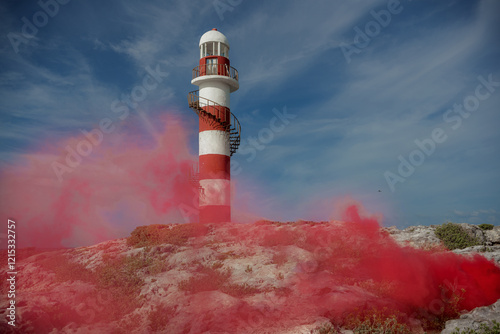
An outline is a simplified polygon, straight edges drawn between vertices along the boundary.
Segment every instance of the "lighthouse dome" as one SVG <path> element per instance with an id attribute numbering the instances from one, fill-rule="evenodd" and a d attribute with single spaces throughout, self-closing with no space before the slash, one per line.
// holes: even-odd
<path id="1" fill-rule="evenodd" d="M 228 40 L 225 35 L 218 31 L 215 28 L 209 31 L 208 31 L 202 35 L 199 45 L 201 46 L 202 44 L 210 42 L 219 42 L 225 44 L 229 49 L 229 44 Z"/>

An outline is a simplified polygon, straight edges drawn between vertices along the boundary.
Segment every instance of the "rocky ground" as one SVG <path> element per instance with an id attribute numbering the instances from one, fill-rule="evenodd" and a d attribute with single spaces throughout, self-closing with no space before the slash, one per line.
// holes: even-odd
<path id="1" fill-rule="evenodd" d="M 473 246 L 462 249 L 453 250 L 454 253 L 463 255 L 480 254 L 490 260 L 500 263 L 500 226 L 496 226 L 490 230 L 483 230 L 476 225 L 466 224 L 460 224 L 469 234 L 479 240 L 482 245 Z M 479 307 L 470 312 L 462 314 L 459 319 L 447 321 L 445 329 L 440 333 L 445 334 L 451 334 L 456 329 L 462 330 L 467 329 L 479 330 L 481 324 L 491 325 L 493 320 L 500 322 L 500 299 L 495 303 L 485 307 Z M 409 245 L 413 247 L 425 248 L 431 246 L 440 244 L 440 240 L 434 233 L 436 226 L 413 226 L 402 230 L 392 227 L 386 229 L 396 241 L 402 245 Z"/>
<path id="2" fill-rule="evenodd" d="M 413 226 L 402 230 L 361 225 L 350 227 L 341 222 L 318 223 L 305 222 L 283 223 L 260 222 L 252 225 L 161 226 L 140 230 L 133 239 L 112 240 L 94 246 L 44 252 L 27 256 L 17 264 L 16 299 L 16 328 L 0 323 L 0 331 L 7 333 L 273 333 L 283 334 L 348 332 L 365 319 L 360 310 L 401 308 L 416 302 L 400 296 L 399 284 L 380 280 L 371 274 L 369 262 L 388 253 L 401 258 L 433 259 L 447 252 L 435 233 L 435 226 Z M 450 333 L 456 328 L 475 328 L 494 319 L 500 320 L 500 300 L 493 305 L 455 314 L 460 319 L 448 320 L 445 316 L 454 304 L 448 298 L 441 311 L 403 315 L 410 331 L 421 334 L 432 321 L 440 321 L 447 326 L 441 333 Z M 474 225 L 461 224 L 466 231 L 482 244 L 453 252 L 471 258 L 477 254 L 499 264 L 500 258 L 500 226 L 485 231 Z M 1 321 L 6 317 L 7 300 L 0 303 Z M 7 295 L 8 287 L 4 282 L 1 293 Z M 442 330 L 435 327 L 426 331 L 437 333 Z M 348 314 L 358 314 L 356 319 Z M 395 319 L 401 315 L 390 314 Z M 0 274 L 6 276 L 5 269 Z"/>

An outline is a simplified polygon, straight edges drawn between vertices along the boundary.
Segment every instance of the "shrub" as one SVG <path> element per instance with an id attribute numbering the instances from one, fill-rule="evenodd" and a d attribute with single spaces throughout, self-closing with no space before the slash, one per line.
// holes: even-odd
<path id="1" fill-rule="evenodd" d="M 410 328 L 405 324 L 400 321 L 401 315 L 396 311 L 392 311 L 386 308 L 378 309 L 373 307 L 372 309 L 356 312 L 348 316 L 345 320 L 345 327 L 352 330 L 355 333 L 359 333 L 390 334 L 407 334 L 411 333 Z"/>
<path id="2" fill-rule="evenodd" d="M 127 245 L 136 247 L 136 248 L 162 244 L 166 243 L 176 245 L 178 246 L 186 244 L 190 237 L 201 236 L 206 235 L 209 231 L 208 226 L 203 224 L 191 223 L 186 224 L 166 225 L 156 224 L 144 226 L 140 226 L 136 228 L 131 232 L 131 236 L 127 240 Z"/>
<path id="3" fill-rule="evenodd" d="M 179 289 L 187 292 L 196 293 L 206 291 L 219 290 L 228 280 L 231 275 L 231 272 L 227 270 L 226 271 L 222 271 L 208 267 L 200 266 L 197 271 L 195 275 L 186 280 L 184 280 L 179 283 Z"/>
<path id="4" fill-rule="evenodd" d="M 336 329 L 331 323 L 328 323 L 320 327 L 315 328 L 315 332 L 319 334 L 336 334 L 341 333 L 340 330 Z"/>
<path id="5" fill-rule="evenodd" d="M 494 225 L 490 224 L 481 224 L 477 226 L 483 230 L 492 230 L 494 227 Z"/>
<path id="6" fill-rule="evenodd" d="M 447 321 L 459 318 L 464 308 L 462 303 L 463 303 L 466 292 L 465 288 L 460 288 L 446 284 L 439 285 L 441 299 L 441 303 L 440 307 L 429 312 L 423 309 L 417 309 L 416 314 L 420 321 L 423 329 L 431 331 L 439 330 L 440 331 L 444 329 Z"/>
<path id="7" fill-rule="evenodd" d="M 58 252 L 56 253 L 47 253 L 48 257 L 44 257 L 38 262 L 41 267 L 47 270 L 54 272 L 57 281 L 62 282 L 80 280 L 86 282 L 94 282 L 94 274 L 82 264 L 70 261 L 65 255 Z"/>
<path id="8" fill-rule="evenodd" d="M 149 328 L 154 332 L 161 331 L 165 329 L 169 322 L 170 318 L 174 315 L 175 311 L 171 308 L 163 305 L 159 305 L 154 311 L 150 311 L 148 315 L 149 324 Z"/>
<path id="9" fill-rule="evenodd" d="M 435 232 L 436 236 L 441 239 L 447 248 L 451 250 L 456 249 L 461 249 L 481 244 L 477 239 L 469 235 L 460 225 L 449 222 L 440 226 L 436 227 Z"/>
<path id="10" fill-rule="evenodd" d="M 491 325 L 488 325 L 484 323 L 480 324 L 480 326 L 478 330 L 468 329 L 461 330 L 457 328 L 451 333 L 454 334 L 499 334 L 500 332 L 500 325 L 497 321 L 493 320 Z"/>
<path id="11" fill-rule="evenodd" d="M 155 258 L 150 265 L 148 265 L 147 269 L 147 273 L 154 275 L 160 274 L 160 273 L 168 271 L 170 268 L 168 264 L 165 259 L 159 258 Z"/>
<path id="12" fill-rule="evenodd" d="M 118 322 L 117 326 L 111 329 L 110 334 L 118 334 L 129 333 L 138 328 L 141 324 L 141 315 L 139 314 L 131 314 L 123 318 Z"/>
<path id="13" fill-rule="evenodd" d="M 221 292 L 225 293 L 234 297 L 239 298 L 250 295 L 253 295 L 261 292 L 261 290 L 246 283 L 242 284 L 227 284 L 221 287 Z"/>
<path id="14" fill-rule="evenodd" d="M 197 271 L 197 274 L 186 280 L 181 281 L 178 286 L 180 290 L 192 293 L 196 293 L 206 291 L 213 291 L 217 290 L 235 297 L 239 297 L 260 292 L 260 290 L 247 284 L 233 284 L 229 282 L 232 273 L 228 270 L 223 271 L 204 266 L 200 266 Z"/>
<path id="15" fill-rule="evenodd" d="M 92 312 L 96 309 L 100 311 L 95 313 L 95 321 L 103 320 L 110 321 L 114 319 L 118 320 L 138 306 L 136 294 L 145 282 L 138 275 L 137 271 L 146 266 L 149 265 L 149 261 L 144 259 L 142 255 L 112 259 L 108 257 L 103 257 L 103 263 L 97 267 L 94 271 L 87 269 L 84 265 L 70 261 L 67 257 L 60 253 L 54 253 L 42 259 L 39 263 L 42 267 L 55 273 L 56 280 L 60 282 L 68 281 L 79 280 L 95 284 L 96 288 L 95 290 L 84 295 L 81 299 L 84 301 L 83 308 L 84 313 Z M 76 318 L 71 312 L 75 313 L 73 308 L 65 308 L 58 310 L 54 309 L 54 315 L 58 314 L 61 316 L 54 316 L 51 320 L 58 322 L 63 318 L 68 321 L 73 321 L 77 322 L 84 321 L 80 315 L 80 319 Z M 66 323 L 62 322 L 58 326 L 62 326 Z M 75 312 L 82 314 L 81 310 L 77 308 L 81 312 Z"/>
<path id="16" fill-rule="evenodd" d="M 294 245 L 298 241 L 299 237 L 296 231 L 288 229 L 280 229 L 265 235 L 261 243 L 262 246 L 267 247 Z"/>
<path id="17" fill-rule="evenodd" d="M 215 270 L 218 269 L 222 268 L 224 265 L 225 264 L 221 261 L 217 261 L 213 263 L 212 264 L 211 268 Z"/>
<path id="18" fill-rule="evenodd" d="M 98 284 L 104 288 L 119 288 L 123 293 L 128 294 L 136 293 L 141 288 L 144 283 L 143 279 L 139 275 L 138 271 L 141 269 L 146 267 L 152 263 L 152 259 L 141 254 L 130 256 L 113 259 L 105 258 L 102 264 L 96 268 L 96 273 Z"/>

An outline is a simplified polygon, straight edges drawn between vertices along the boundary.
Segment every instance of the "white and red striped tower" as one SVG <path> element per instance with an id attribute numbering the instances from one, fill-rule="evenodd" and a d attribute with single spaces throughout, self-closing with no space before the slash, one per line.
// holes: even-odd
<path id="1" fill-rule="evenodd" d="M 237 119 L 230 111 L 230 93 L 235 91 L 239 88 L 238 73 L 231 65 L 228 57 L 229 45 L 227 38 L 215 28 L 202 35 L 199 43 L 200 53 L 199 65 L 193 69 L 192 84 L 199 86 L 199 91 L 190 92 L 188 96 L 189 107 L 199 115 L 199 187 L 200 191 L 199 200 L 199 223 L 220 222 L 231 222 L 230 158 L 236 151 L 240 143 L 241 128 Z"/>

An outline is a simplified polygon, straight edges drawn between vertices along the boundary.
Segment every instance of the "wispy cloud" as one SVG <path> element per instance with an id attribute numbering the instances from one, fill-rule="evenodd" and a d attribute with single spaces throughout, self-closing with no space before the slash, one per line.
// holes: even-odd
<path id="1" fill-rule="evenodd" d="M 72 2 L 16 55 L 5 37 L 0 45 L 0 119 L 2 123 L 0 155 L 4 163 L 34 148 L 47 138 L 67 137 L 93 127 L 102 118 L 112 114 L 110 103 L 127 95 L 143 80 L 147 67 L 159 65 L 168 76 L 159 88 L 151 92 L 139 108 L 142 116 L 130 117 L 129 122 L 143 121 L 146 134 L 153 131 L 155 117 L 168 110 L 185 116 L 196 124 L 186 105 L 186 92 L 197 88 L 190 84 L 191 70 L 198 62 L 198 42 L 202 33 L 216 26 L 231 42 L 231 64 L 240 71 L 240 90 L 231 96 L 232 109 L 242 123 L 244 136 L 257 136 L 261 129 L 269 126 L 273 108 L 287 107 L 297 117 L 248 163 L 247 156 L 237 155 L 233 159 L 241 163 L 244 171 L 234 179 L 243 183 L 261 182 L 270 204 L 264 211 L 271 215 L 272 207 L 289 208 L 289 217 L 300 216 L 307 205 L 299 205 L 306 198 L 332 198 L 348 193 L 364 197 L 380 206 L 394 223 L 436 223 L 450 215 L 451 219 L 463 217 L 452 212 L 477 212 L 498 223 L 498 215 L 479 210 L 498 210 L 499 159 L 498 136 L 500 90 L 481 104 L 480 109 L 465 121 L 459 130 L 448 133 L 449 137 L 400 188 L 396 195 L 389 192 L 383 176 L 384 171 L 397 168 L 398 155 L 407 155 L 416 148 L 413 140 L 427 138 L 435 127 L 445 127 L 443 113 L 475 90 L 478 76 L 500 78 L 498 37 L 500 5 L 492 0 L 464 2 L 456 1 L 431 2 L 401 1 L 405 9 L 347 64 L 339 46 L 341 42 L 352 43 L 356 27 L 362 28 L 372 17 L 369 11 L 385 9 L 388 1 L 276 1 L 259 3 L 243 2 L 221 20 L 210 1 L 151 1 L 147 3 L 128 0 L 118 3 Z M 1 34 L 20 29 L 20 17 L 32 14 L 32 8 L 1 3 Z M 195 135 L 191 144 L 196 151 Z"/>

